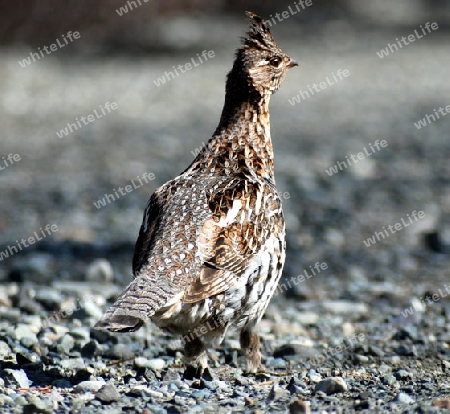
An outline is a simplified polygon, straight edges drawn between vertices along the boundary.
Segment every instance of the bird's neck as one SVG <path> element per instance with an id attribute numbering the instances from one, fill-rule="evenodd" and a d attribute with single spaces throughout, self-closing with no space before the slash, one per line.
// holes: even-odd
<path id="1" fill-rule="evenodd" d="M 270 95 L 262 97 L 259 95 L 249 96 L 239 99 L 236 95 L 236 90 L 231 93 L 227 93 L 219 125 L 209 142 L 191 165 L 191 168 L 206 168 L 210 173 L 214 169 L 215 174 L 230 175 L 242 172 L 246 174 L 263 178 L 274 181 L 273 151 L 270 133 L 269 103 Z"/>

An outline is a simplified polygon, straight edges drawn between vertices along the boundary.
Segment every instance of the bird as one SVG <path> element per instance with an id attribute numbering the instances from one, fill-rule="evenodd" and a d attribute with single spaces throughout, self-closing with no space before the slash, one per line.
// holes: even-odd
<path id="1" fill-rule="evenodd" d="M 285 223 L 280 199 L 274 178 L 274 156 L 270 131 L 269 104 L 271 95 L 278 90 L 288 70 L 299 64 L 278 47 L 267 24 L 254 12 L 246 12 L 250 28 L 236 52 L 232 70 L 227 74 L 225 100 L 218 126 L 211 138 L 192 162 L 180 175 L 164 184 L 152 194 L 145 209 L 132 261 L 133 280 L 95 325 L 95 329 L 122 332 L 136 331 L 149 319 L 165 332 L 182 337 L 186 365 L 195 369 L 198 376 L 202 376 L 208 366 L 207 346 L 220 345 L 229 329 L 239 332 L 240 345 L 246 361 L 245 371 L 250 374 L 262 371 L 260 343 L 257 327 L 276 289 L 285 261 Z"/>

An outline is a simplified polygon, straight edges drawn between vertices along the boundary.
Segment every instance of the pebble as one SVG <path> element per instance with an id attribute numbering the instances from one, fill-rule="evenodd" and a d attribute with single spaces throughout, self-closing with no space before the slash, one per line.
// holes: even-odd
<path id="1" fill-rule="evenodd" d="M 347 392 L 348 388 L 347 384 L 342 377 L 331 377 L 323 380 L 318 383 L 315 388 L 316 392 L 321 391 L 328 395 L 336 393 Z"/>
<path id="2" fill-rule="evenodd" d="M 285 397 L 289 397 L 290 396 L 290 392 L 287 390 L 280 387 L 276 384 L 274 384 L 271 388 L 269 394 L 269 399 L 276 401 Z"/>
<path id="3" fill-rule="evenodd" d="M 162 359 L 149 359 L 142 357 L 137 357 L 134 361 L 135 366 L 139 368 L 148 368 L 154 370 L 162 370 L 165 366 L 166 362 Z"/>
<path id="4" fill-rule="evenodd" d="M 134 357 L 134 354 L 130 347 L 124 344 L 115 344 L 112 348 L 110 352 L 108 353 L 108 357 L 116 359 L 128 359 Z"/>
<path id="5" fill-rule="evenodd" d="M 399 393 L 398 393 L 394 400 L 395 401 L 404 404 L 411 404 L 415 402 L 415 401 L 412 397 L 405 393 L 401 392 Z"/>
<path id="6" fill-rule="evenodd" d="M 72 349 L 73 348 L 75 343 L 74 338 L 70 335 L 69 334 L 65 334 L 56 341 L 55 344 L 56 351 L 60 354 L 69 354 Z"/>
<path id="7" fill-rule="evenodd" d="M 21 323 L 18 323 L 12 331 L 12 335 L 11 336 L 15 339 L 19 341 L 21 341 L 26 338 L 34 343 L 38 343 L 37 339 L 36 334 L 32 332 L 29 325 Z"/>
<path id="8" fill-rule="evenodd" d="M 32 383 L 33 382 L 28 379 L 27 375 L 23 369 L 18 370 L 10 369 L 5 369 L 4 372 L 6 374 L 4 377 L 6 384 L 15 386 L 19 388 L 29 388 Z"/>
<path id="9" fill-rule="evenodd" d="M 105 384 L 98 392 L 95 397 L 103 403 L 108 404 L 112 402 L 120 401 L 120 397 L 119 393 L 116 388 L 113 384 Z"/>
<path id="10" fill-rule="evenodd" d="M 406 370 L 404 369 L 399 369 L 394 375 L 397 380 L 406 380 L 412 377 L 412 374 Z"/>
<path id="11" fill-rule="evenodd" d="M 72 358 L 70 359 L 66 359 L 61 361 L 60 364 L 63 369 L 68 370 L 75 370 L 85 368 L 86 364 L 84 360 L 81 358 Z"/>
<path id="12" fill-rule="evenodd" d="M 91 359 L 101 354 L 102 350 L 96 340 L 92 340 L 85 344 L 81 350 L 81 354 L 83 358 L 86 358 Z"/>
<path id="13" fill-rule="evenodd" d="M 40 303 L 48 310 L 52 311 L 59 310 L 60 306 L 64 299 L 63 295 L 57 290 L 46 287 L 45 289 L 41 289 L 37 290 L 36 294 L 34 299 L 39 303 Z"/>
<path id="14" fill-rule="evenodd" d="M 396 383 L 397 381 L 396 377 L 395 377 L 392 375 L 386 375 L 381 378 L 383 384 L 388 385 L 392 385 Z"/>
<path id="15" fill-rule="evenodd" d="M 339 301 L 325 301 L 321 304 L 325 310 L 331 313 L 340 314 L 364 314 L 368 313 L 368 307 L 365 303 L 361 303 L 346 301 Z"/>
<path id="16" fill-rule="evenodd" d="M 86 271 L 86 277 L 87 281 L 96 282 L 104 282 L 109 283 L 113 282 L 114 278 L 114 273 L 113 268 L 111 264 L 108 260 L 104 259 L 97 259 L 89 265 Z"/>
<path id="17" fill-rule="evenodd" d="M 78 384 L 74 387 L 74 392 L 80 393 L 89 392 L 96 392 L 100 390 L 105 384 L 105 380 L 97 380 L 95 381 L 83 381 Z"/>

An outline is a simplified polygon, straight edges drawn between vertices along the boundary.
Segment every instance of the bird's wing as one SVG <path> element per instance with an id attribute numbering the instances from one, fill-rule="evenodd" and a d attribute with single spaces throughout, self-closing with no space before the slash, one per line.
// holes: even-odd
<path id="1" fill-rule="evenodd" d="M 233 179 L 229 184 L 214 192 L 209 196 L 208 205 L 210 212 L 210 217 L 203 223 L 197 240 L 198 254 L 203 262 L 198 275 L 187 289 L 182 301 L 186 303 L 192 303 L 220 293 L 230 288 L 248 268 L 251 261 L 259 251 L 267 235 L 271 230 L 264 219 L 263 199 L 265 195 L 261 184 L 251 182 L 245 179 Z M 277 206 L 281 208 L 278 198 Z"/>
<path id="2" fill-rule="evenodd" d="M 133 274 L 134 276 L 144 264 L 148 258 L 155 240 L 155 231 L 158 225 L 165 200 L 164 192 L 158 190 L 153 193 L 145 209 L 142 223 L 137 241 L 136 241 L 132 264 Z"/>

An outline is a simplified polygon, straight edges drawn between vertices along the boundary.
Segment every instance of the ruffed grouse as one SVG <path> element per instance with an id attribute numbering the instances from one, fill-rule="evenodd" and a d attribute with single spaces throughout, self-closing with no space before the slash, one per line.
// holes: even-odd
<path id="1" fill-rule="evenodd" d="M 257 372 L 261 365 L 259 337 L 255 330 L 275 290 L 281 274 L 285 258 L 285 227 L 281 202 L 275 185 L 273 158 L 268 105 L 271 95 L 278 89 L 288 69 L 298 64 L 277 46 L 268 28 L 261 18 L 248 11 L 250 30 L 237 52 L 233 67 L 227 77 L 225 102 L 219 125 L 208 143 L 184 172 L 155 191 L 146 207 L 133 258 L 134 279 L 94 327 L 119 332 L 136 331 L 149 319 L 164 330 L 181 336 L 187 362 L 196 364 L 201 376 L 207 364 L 206 342 L 220 344 L 229 327 L 240 329 L 240 343 L 246 358 L 248 372 Z"/>

